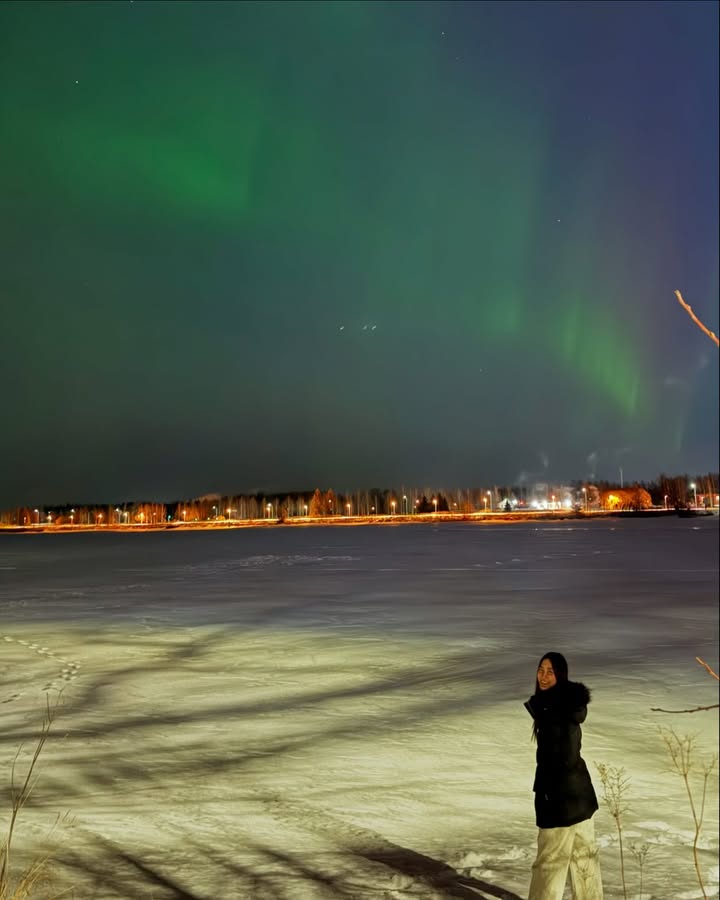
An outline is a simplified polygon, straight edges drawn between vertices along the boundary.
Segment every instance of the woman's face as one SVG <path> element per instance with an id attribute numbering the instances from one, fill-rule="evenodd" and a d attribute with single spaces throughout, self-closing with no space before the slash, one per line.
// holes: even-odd
<path id="1" fill-rule="evenodd" d="M 543 659 L 540 664 L 537 671 L 537 676 L 538 684 L 541 690 L 546 690 L 556 685 L 557 681 L 551 662 L 547 659 Z"/>

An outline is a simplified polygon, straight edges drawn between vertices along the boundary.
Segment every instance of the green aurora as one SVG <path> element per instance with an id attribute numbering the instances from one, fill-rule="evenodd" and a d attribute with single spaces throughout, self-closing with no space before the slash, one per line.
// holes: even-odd
<path id="1" fill-rule="evenodd" d="M 136 3 L 9 3 L 2 8 L 1 170 L 5 173 L 5 295 L 17 310 L 14 346 L 45 363 L 19 384 L 17 410 L 48 389 L 45 423 L 59 428 L 69 399 L 86 377 L 97 382 L 103 397 L 79 403 L 79 419 L 92 419 L 106 436 L 113 428 L 105 403 L 143 428 L 160 407 L 175 421 L 184 406 L 158 375 L 185 359 L 202 368 L 210 359 L 228 362 L 212 400 L 221 411 L 237 405 L 266 423 L 263 398 L 287 395 L 280 405 L 292 428 L 306 427 L 321 439 L 325 412 L 341 431 L 353 423 L 374 422 L 378 428 L 411 418 L 405 391 L 421 393 L 428 418 L 447 415 L 451 424 L 485 408 L 495 424 L 513 407 L 540 430 L 539 446 L 553 433 L 538 426 L 540 409 L 577 445 L 577 466 L 594 447 L 666 442 L 668 464 L 680 450 L 697 407 L 668 400 L 662 385 L 663 361 L 684 321 L 671 296 L 686 269 L 666 263 L 694 208 L 678 210 L 676 193 L 658 190 L 663 160 L 633 158 L 631 126 L 621 136 L 610 126 L 609 100 L 556 95 L 555 62 L 507 57 L 507 26 L 498 5 L 362 3 Z M 212 380 L 177 376 L 188 419 L 216 427 L 208 402 Z M 717 295 L 717 251 L 713 260 L 685 281 Z M 462 387 L 437 386 L 418 358 L 453 376 Z M 122 378 L 107 371 L 106 360 L 129 359 Z M 364 385 L 352 415 L 344 400 Z M 137 347 L 155 346 L 153 363 L 139 353 Z M 623 99 L 617 95 L 616 125 L 623 123 Z M 147 419 L 136 407 L 147 387 Z M 305 371 L 285 369 L 285 361 L 299 359 Z M 253 387 L 237 376 L 254 368 Z M 475 33 L 460 27 L 477 17 Z M 64 387 L 51 384 L 60 367 Z M 648 310 L 663 307 L 657 322 Z"/>

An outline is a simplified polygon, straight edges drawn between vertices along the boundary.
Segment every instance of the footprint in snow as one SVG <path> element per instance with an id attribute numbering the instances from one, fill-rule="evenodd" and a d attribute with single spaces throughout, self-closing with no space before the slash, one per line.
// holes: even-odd
<path id="1" fill-rule="evenodd" d="M 67 659 L 56 654 L 45 646 L 19 638 L 14 638 L 8 635 L 2 635 L 3 641 L 11 643 L 15 643 L 42 656 L 57 663 L 62 667 L 59 674 L 43 686 L 43 692 L 55 689 L 61 690 L 74 680 L 79 673 L 80 663 Z M 8 699 L 1 702 L 10 702 L 18 698 L 22 695 L 18 693 L 13 695 Z"/>

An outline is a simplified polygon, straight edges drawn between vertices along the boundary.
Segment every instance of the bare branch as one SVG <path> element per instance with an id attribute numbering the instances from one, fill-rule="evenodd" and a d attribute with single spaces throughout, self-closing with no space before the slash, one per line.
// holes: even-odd
<path id="1" fill-rule="evenodd" d="M 715 705 L 697 707 L 692 709 L 676 710 L 668 710 L 661 708 L 650 708 L 651 711 L 656 711 L 666 713 L 676 714 L 687 713 L 693 713 L 699 711 L 704 711 L 709 710 L 720 707 L 720 704 L 713 704 Z"/>
<path id="2" fill-rule="evenodd" d="M 720 676 L 705 662 L 700 658 L 696 656 L 696 661 L 701 665 L 708 671 L 710 675 L 714 677 L 715 679 L 720 681 Z"/>
<path id="3" fill-rule="evenodd" d="M 720 342 L 717 336 L 711 331 L 697 318 L 689 304 L 685 302 L 679 290 L 675 290 L 675 294 L 679 302 L 699 328 L 714 341 L 716 345 L 720 347 Z"/>

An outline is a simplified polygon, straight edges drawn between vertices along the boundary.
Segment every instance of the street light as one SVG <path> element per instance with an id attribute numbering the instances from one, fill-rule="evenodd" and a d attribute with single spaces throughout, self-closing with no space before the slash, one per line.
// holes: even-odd
<path id="1" fill-rule="evenodd" d="M 696 483 L 694 482 L 690 484 L 690 488 L 693 490 L 694 494 L 694 507 L 697 507 L 697 498 Z"/>
<path id="2" fill-rule="evenodd" d="M 391 503 L 392 513 L 392 515 L 395 515 L 396 501 L 393 500 Z"/>
<path id="3" fill-rule="evenodd" d="M 437 498 L 433 498 L 432 501 L 434 505 L 434 513 L 437 514 Z"/>
<path id="4" fill-rule="evenodd" d="M 36 516 L 36 524 L 40 525 L 39 524 L 40 518 L 39 519 L 40 515 L 39 509 L 35 508 L 34 511 L 34 512 Z"/>
<path id="5" fill-rule="evenodd" d="M 408 511 L 407 508 L 407 496 L 403 495 L 403 512 L 406 516 Z"/>
<path id="6" fill-rule="evenodd" d="M 668 496 L 666 493 L 664 496 L 664 507 L 666 511 L 668 508 Z"/>
<path id="7" fill-rule="evenodd" d="M 307 516 L 308 512 L 308 508 L 307 505 L 304 505 L 303 507 L 304 511 L 304 515 Z"/>
<path id="8" fill-rule="evenodd" d="M 269 518 L 271 517 L 272 510 L 272 506 L 269 502 L 266 507 L 268 519 Z"/>
<path id="9" fill-rule="evenodd" d="M 349 502 L 346 504 L 347 514 L 349 517 L 351 514 L 351 505 Z"/>
<path id="10" fill-rule="evenodd" d="M 587 488 L 583 486 L 582 490 L 584 497 L 585 512 L 587 513 L 588 511 L 588 501 Z"/>

